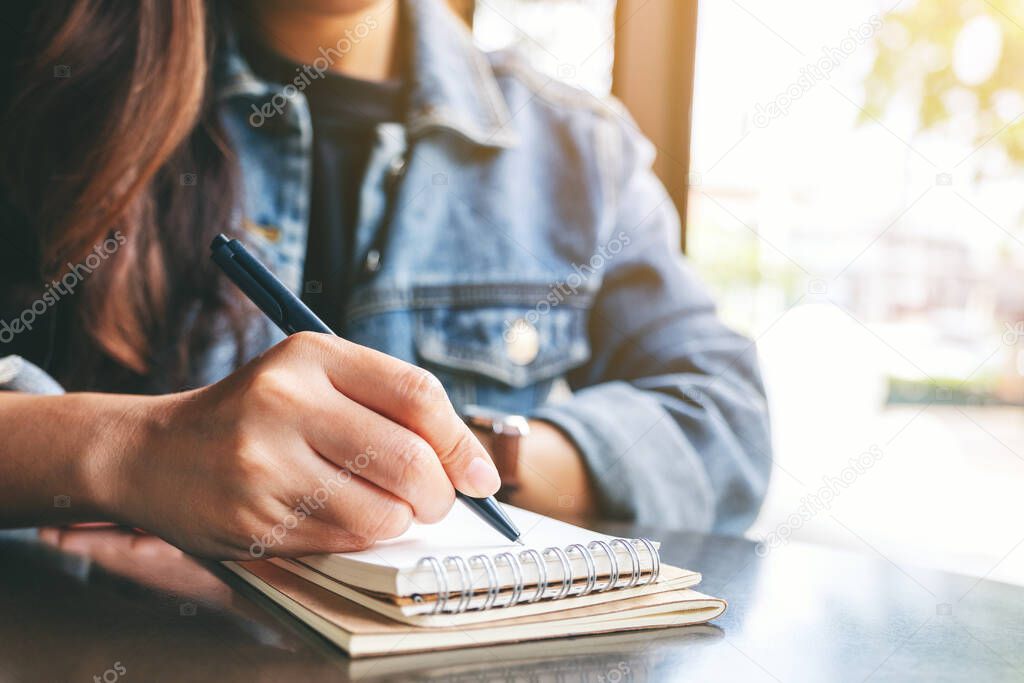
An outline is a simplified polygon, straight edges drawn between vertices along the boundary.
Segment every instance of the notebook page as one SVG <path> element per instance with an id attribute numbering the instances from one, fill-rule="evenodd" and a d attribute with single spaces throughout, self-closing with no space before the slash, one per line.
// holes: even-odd
<path id="1" fill-rule="evenodd" d="M 573 543 L 585 547 L 594 540 L 611 544 L 614 538 L 508 505 L 503 508 L 522 533 L 522 545 L 508 542 L 464 505 L 456 504 L 446 519 L 436 525 L 415 525 L 399 538 L 381 542 L 364 551 L 301 557 L 299 562 L 340 582 L 399 596 L 424 595 L 445 591 L 445 586 L 452 591 L 460 590 L 465 583 L 456 563 L 443 562 L 444 582 L 439 584 L 433 566 L 419 564 L 422 558 L 433 557 L 440 561 L 448 557 L 463 558 L 470 575 L 470 585 L 477 589 L 490 585 L 491 577 L 482 563 L 469 563 L 471 556 L 482 555 L 492 558 L 498 586 L 510 587 L 520 582 L 525 586 L 537 584 L 543 575 L 553 585 L 560 584 L 565 573 L 563 564 L 557 555 L 543 553 L 549 547 L 564 549 Z M 630 582 L 634 560 L 629 551 L 620 544 L 611 547 L 620 576 L 617 586 Z M 585 579 L 592 571 L 579 551 L 567 554 L 572 580 Z M 591 553 L 595 575 L 610 576 L 613 572 L 607 553 L 595 548 Z M 651 571 L 654 560 L 646 550 L 636 549 L 641 572 Z M 514 571 L 505 558 L 497 558 L 503 552 L 519 559 L 519 572 Z M 539 570 L 534 558 L 523 557 L 530 549 L 540 555 L 545 566 Z"/>
<path id="2" fill-rule="evenodd" d="M 414 524 L 402 537 L 379 542 L 368 550 L 338 554 L 332 556 L 380 566 L 388 566 L 400 569 L 414 569 L 418 561 L 425 556 L 435 556 L 439 559 L 451 555 L 466 557 L 478 554 L 493 556 L 502 552 L 518 553 L 528 548 L 541 551 L 550 546 L 562 547 L 575 543 L 585 545 L 594 540 L 610 541 L 612 537 L 585 529 L 509 505 L 502 507 L 521 532 L 522 546 L 509 542 L 477 516 L 464 504 L 456 503 L 447 517 L 441 522 L 431 525 Z M 311 558 L 300 558 L 305 561 Z"/>

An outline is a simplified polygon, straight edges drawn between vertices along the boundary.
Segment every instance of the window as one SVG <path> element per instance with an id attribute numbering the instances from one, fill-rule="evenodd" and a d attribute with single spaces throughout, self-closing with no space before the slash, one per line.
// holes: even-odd
<path id="1" fill-rule="evenodd" d="M 1017 78 L 1024 60 L 1024 16 L 975 0 L 758 3 L 739 1 L 701 3 L 698 30 L 688 240 L 691 258 L 717 293 L 725 317 L 758 340 L 772 401 L 776 436 L 776 470 L 768 503 L 753 536 L 776 530 L 802 503 L 857 458 L 875 462 L 852 483 L 838 486 L 833 502 L 791 531 L 798 538 L 848 544 L 863 551 L 868 541 L 888 556 L 1005 578 L 1024 579 L 1024 548 L 999 562 L 1020 541 L 1024 479 L 1024 438 L 1019 407 L 1024 399 L 1024 238 L 1019 187 L 1024 157 L 1024 98 Z"/>

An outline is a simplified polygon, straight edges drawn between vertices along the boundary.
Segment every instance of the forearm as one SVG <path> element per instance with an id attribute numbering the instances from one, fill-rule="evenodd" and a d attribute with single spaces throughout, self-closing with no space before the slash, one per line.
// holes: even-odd
<path id="1" fill-rule="evenodd" d="M 579 450 L 560 430 L 549 423 L 541 420 L 530 420 L 530 433 L 521 443 L 518 459 L 518 487 L 508 498 L 508 503 L 546 515 L 562 519 L 577 520 L 592 516 L 597 511 L 591 480 Z M 474 431 L 483 444 L 489 443 L 489 433 L 474 427 Z"/>
<path id="2" fill-rule="evenodd" d="M 510 503 L 552 517 L 577 519 L 592 516 L 596 510 L 591 481 L 580 452 L 562 432 L 549 423 L 538 420 L 530 420 L 531 431 L 529 436 L 525 438 L 520 455 L 519 470 L 520 487 L 509 499 Z"/>
<path id="3" fill-rule="evenodd" d="M 538 409 L 537 416 L 558 425 L 579 448 L 592 483 L 593 494 L 602 516 L 673 528 L 712 530 L 734 533 L 744 530 L 755 516 L 766 487 L 770 463 L 767 413 L 761 392 L 734 379 L 682 374 L 641 379 L 635 383 L 611 382 L 579 390 L 571 401 Z"/>
<path id="4" fill-rule="evenodd" d="M 0 526 L 9 527 L 94 520 L 111 515 L 110 503 L 116 488 L 118 455 L 127 451 L 138 433 L 143 407 L 156 399 L 145 397 L 90 393 L 42 396 L 12 392 L 0 392 L 0 431 L 4 436 L 0 443 Z"/>

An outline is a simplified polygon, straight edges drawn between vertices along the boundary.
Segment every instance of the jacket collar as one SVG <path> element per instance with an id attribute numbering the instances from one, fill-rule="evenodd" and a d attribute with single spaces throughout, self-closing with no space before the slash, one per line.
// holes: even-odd
<path id="1" fill-rule="evenodd" d="M 511 125 L 512 117 L 486 55 L 474 45 L 470 31 L 440 0 L 394 0 L 401 2 L 410 62 L 408 75 L 410 91 L 406 125 L 410 138 L 417 138 L 433 130 L 448 130 L 479 146 L 500 148 L 514 146 L 516 137 Z M 237 33 L 228 19 L 221 30 L 221 46 L 213 66 L 216 96 L 221 101 L 234 97 L 266 98 L 281 91 L 282 85 L 264 81 L 255 75 L 239 49 Z"/>

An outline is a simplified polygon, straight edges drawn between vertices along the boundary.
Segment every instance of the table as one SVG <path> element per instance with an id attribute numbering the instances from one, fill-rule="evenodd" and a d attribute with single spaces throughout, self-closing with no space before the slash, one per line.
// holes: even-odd
<path id="1" fill-rule="evenodd" d="M 895 565 L 885 558 L 792 543 L 760 557 L 753 542 L 738 539 L 620 526 L 607 528 L 618 535 L 644 535 L 661 540 L 664 561 L 703 572 L 702 591 L 728 598 L 730 609 L 713 625 L 354 661 L 215 565 L 197 561 L 154 538 L 113 529 L 49 532 L 42 538 L 34 531 L 0 534 L 0 681 L 310 681 L 382 680 L 537 681 L 593 681 L 603 683 L 688 680 L 793 681 L 1024 680 L 1024 589 L 987 580 Z"/>

